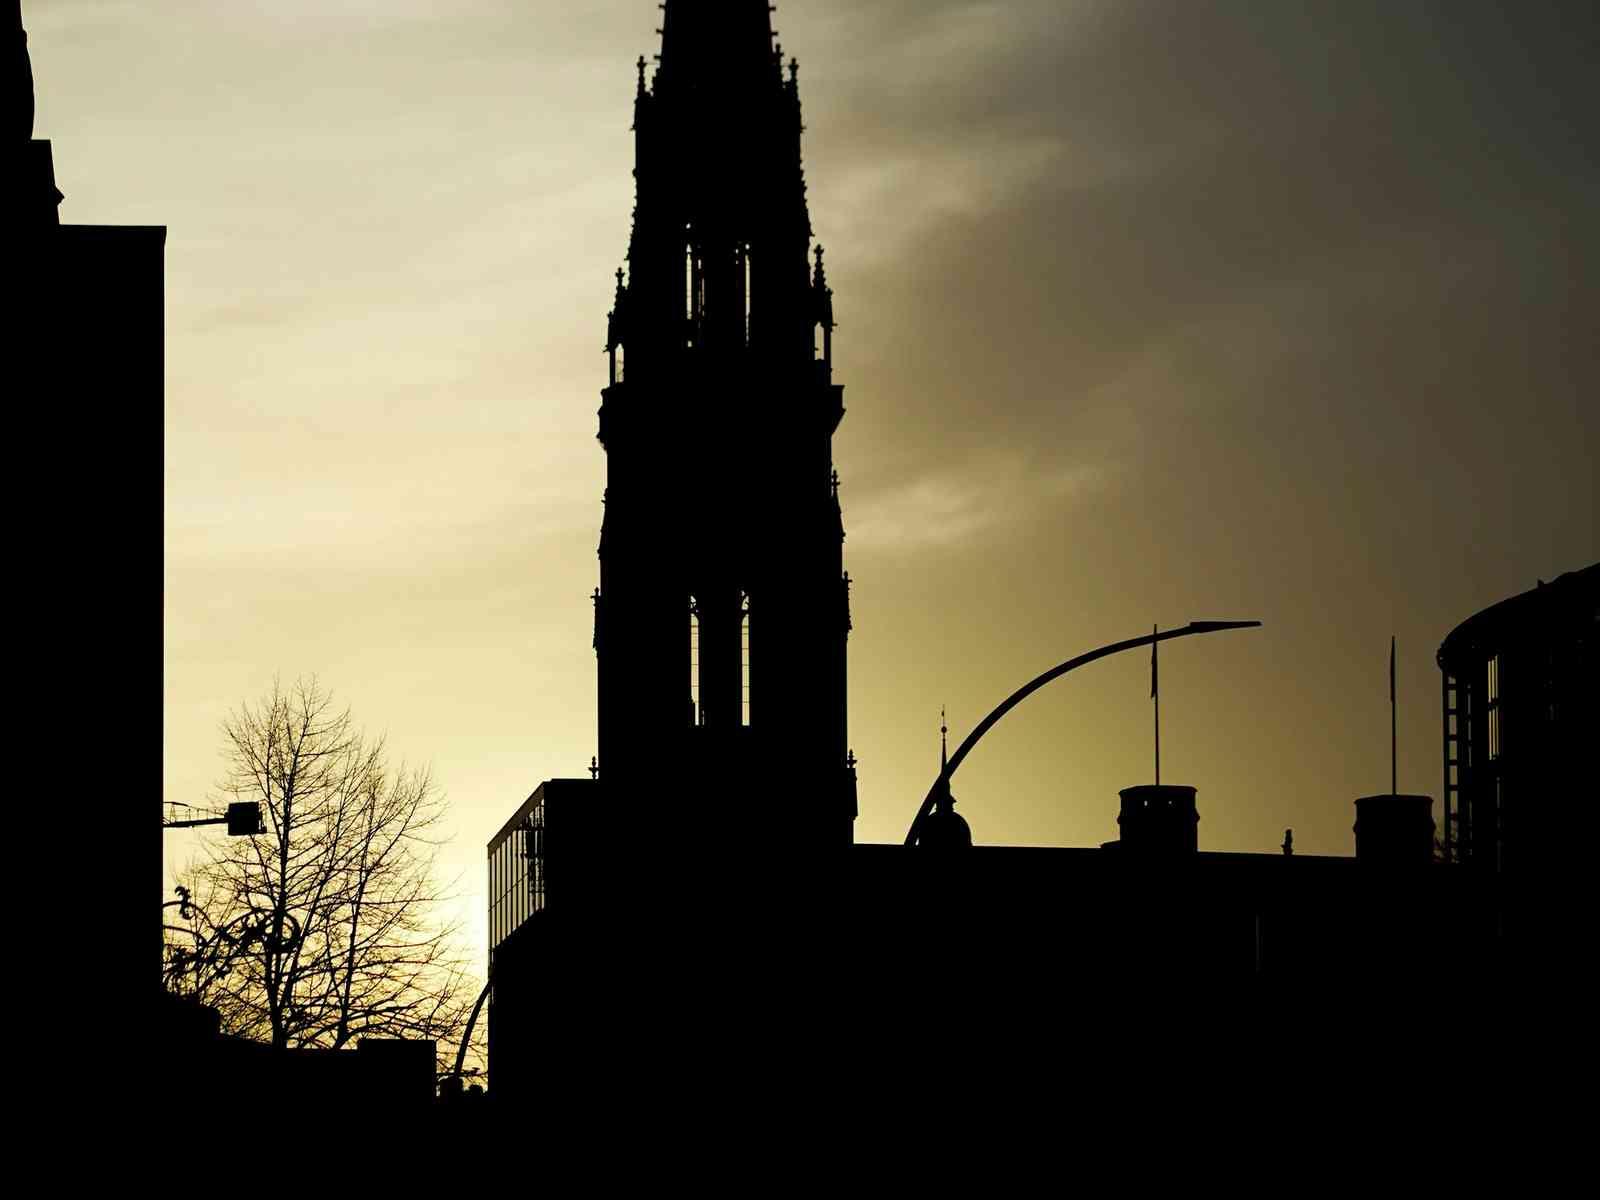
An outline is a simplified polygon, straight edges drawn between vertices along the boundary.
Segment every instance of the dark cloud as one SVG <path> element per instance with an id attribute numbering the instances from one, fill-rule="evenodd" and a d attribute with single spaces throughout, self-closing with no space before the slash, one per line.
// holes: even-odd
<path id="1" fill-rule="evenodd" d="M 1034 439 L 1046 414 L 1092 406 L 1098 390 L 1125 405 L 1113 382 L 1188 329 L 1221 325 L 1237 342 L 1236 377 L 1192 381 L 1252 410 L 1256 388 L 1285 389 L 1284 404 L 1341 378 L 1348 395 L 1370 398 L 1409 384 L 1408 366 L 1440 367 L 1433 344 L 1480 345 L 1484 327 L 1498 323 L 1521 342 L 1511 352 L 1539 371 L 1559 405 L 1564 382 L 1592 376 L 1593 352 L 1572 336 L 1574 314 L 1594 307 L 1596 169 L 1584 92 L 1594 90 L 1575 45 L 1578 7 L 1532 12 L 1512 25 L 1500 5 L 1124 5 L 869 5 L 848 45 L 943 46 L 936 61 L 909 53 L 885 55 L 880 73 L 856 73 L 842 101 L 819 86 L 812 143 L 820 189 L 886 162 L 904 177 L 892 222 L 906 233 L 899 253 L 852 273 L 853 244 L 838 253 L 841 313 L 866 344 L 852 348 L 923 404 L 923 428 L 894 431 L 937 447 L 945 429 L 1004 429 Z M 967 212 L 917 211 L 942 184 L 967 187 L 980 198 Z M 1340 340 L 1326 323 L 1351 322 L 1341 362 L 1306 349 Z M 973 54 L 958 54 L 951 31 L 981 39 Z M 1047 430 L 1070 438 L 1080 432 L 1069 417 Z M 1384 328 L 1362 328 L 1363 313 L 1383 312 Z M 1037 149 L 1020 168 L 1010 161 L 1020 146 Z M 973 175 L 965 186 L 940 180 L 940 172 Z M 1409 347 L 1409 352 L 1382 354 L 1373 340 Z M 819 203 L 819 223 L 840 217 Z M 1284 378 L 1298 363 L 1306 379 Z"/>

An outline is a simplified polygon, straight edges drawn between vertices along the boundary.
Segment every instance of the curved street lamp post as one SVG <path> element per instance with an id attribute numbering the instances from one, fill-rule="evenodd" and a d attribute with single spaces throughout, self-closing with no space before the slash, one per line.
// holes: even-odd
<path id="1" fill-rule="evenodd" d="M 1109 644 L 1066 661 L 1045 672 L 1014 692 L 986 716 L 962 742 L 930 789 L 912 823 L 905 840 L 907 846 L 916 844 L 922 824 L 934 807 L 942 785 L 948 786 L 949 779 L 978 741 L 1003 717 L 1023 700 L 1049 682 L 1079 667 L 1117 653 L 1166 640 L 1227 630 L 1260 627 L 1261 621 L 1195 621 L 1184 627 Z"/>

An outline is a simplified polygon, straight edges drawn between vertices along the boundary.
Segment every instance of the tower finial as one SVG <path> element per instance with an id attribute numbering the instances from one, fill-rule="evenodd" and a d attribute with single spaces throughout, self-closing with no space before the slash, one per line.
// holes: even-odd
<path id="1" fill-rule="evenodd" d="M 942 778 L 946 773 L 947 767 L 947 736 L 948 730 L 945 706 L 941 706 L 941 763 L 940 770 Z"/>

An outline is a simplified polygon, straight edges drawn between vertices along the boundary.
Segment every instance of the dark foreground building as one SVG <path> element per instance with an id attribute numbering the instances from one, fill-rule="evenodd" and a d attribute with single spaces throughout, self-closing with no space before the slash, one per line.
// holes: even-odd
<path id="1" fill-rule="evenodd" d="M 1464 621 L 1442 642 L 1436 658 L 1442 674 L 1444 771 L 1441 847 L 1447 861 L 1495 882 L 1509 898 L 1503 916 L 1507 938 L 1533 970 L 1544 962 L 1572 960 L 1575 946 L 1593 940 L 1588 918 L 1575 918 L 1592 906 L 1580 883 L 1590 872 L 1600 830 L 1600 784 L 1593 749 L 1600 727 L 1600 566 L 1597 562 L 1490 606 Z"/>
<path id="2" fill-rule="evenodd" d="M 1434 862 L 1430 798 L 1381 795 L 1360 800 L 1354 859 L 1200 852 L 1193 788 L 1136 788 L 1123 792 L 1120 837 L 1095 850 L 977 847 L 946 793 L 915 846 L 854 846 L 855 780 L 844 703 L 849 590 L 841 559 L 843 524 L 829 446 L 844 409 L 831 375 L 832 297 L 807 219 L 796 66 L 775 52 L 767 3 L 666 3 L 660 64 L 649 78 L 641 58 L 635 108 L 637 203 L 626 274 L 619 272 L 599 430 L 609 464 L 595 609 L 600 749 L 593 780 L 550 780 L 536 790 L 490 842 L 490 1096 L 502 1104 L 572 1112 L 653 1079 L 670 1091 L 730 1065 L 762 1078 L 762 1094 L 801 1077 L 833 1089 L 909 1063 L 957 1074 L 984 1057 L 1023 1071 L 1039 1052 L 1071 1056 L 1075 1071 L 1101 1077 L 1207 1046 L 1267 1062 L 1297 1037 L 1406 1040 L 1421 1065 L 1419 1030 L 1440 1013 L 1424 999 L 1396 1018 L 1395 1001 L 1445 980 L 1490 978 L 1497 921 L 1494 883 Z"/>
<path id="3" fill-rule="evenodd" d="M 360 1038 L 351 1049 L 301 1048 L 275 1049 L 268 1044 L 222 1033 L 217 1009 L 168 993 L 161 997 L 158 1077 L 173 1102 L 188 1106 L 222 1099 L 234 1114 L 251 1120 L 313 1120 L 341 1116 L 353 1122 L 375 1118 L 424 1120 L 435 1113 L 438 1044 L 430 1040 Z"/>
<path id="4" fill-rule="evenodd" d="M 1464 621 L 1440 645 L 1437 660 L 1442 673 L 1444 748 L 1444 853 L 1448 860 L 1512 872 L 1542 869 L 1568 839 L 1551 837 L 1552 831 L 1592 807 L 1599 791 L 1591 744 L 1600 728 L 1600 567 L 1598 562 L 1495 604 Z"/>
<path id="5" fill-rule="evenodd" d="M 26 682 L 30 761 L 50 765 L 50 777 L 17 792 L 54 798 L 37 837 L 84 839 L 96 847 L 86 870 L 66 866 L 59 854 L 18 855 L 39 876 L 14 889 L 20 896 L 48 897 L 63 961 L 33 973 L 52 982 L 57 1029 L 96 1031 L 96 1074 L 108 1088 L 146 1086 L 160 1051 L 149 1033 L 157 1019 L 161 870 L 164 227 L 63 224 L 50 141 L 33 138 L 34 98 L 32 70 L 18 2 L 0 8 L 7 47 L 4 62 L 0 223 L 6 243 L 4 279 L 8 328 L 3 368 L 11 454 L 5 473 L 11 522 L 8 549 L 13 676 Z M 105 769 L 63 783 L 62 766 L 92 762 Z M 87 689 L 105 687 L 107 708 L 86 712 Z"/>
<path id="6" fill-rule="evenodd" d="M 1182 822 L 1147 822 L 1097 849 L 856 845 L 795 857 L 774 846 L 713 858 L 673 854 L 669 829 L 659 850 L 684 872 L 661 887 L 635 888 L 614 869 L 622 843 L 603 785 L 586 780 L 547 783 L 490 846 L 494 875 L 490 1098 L 543 1113 L 620 1088 L 673 1088 L 706 1072 L 747 1074 L 751 1097 L 816 1086 L 900 1088 L 930 1073 L 945 1085 L 982 1073 L 1014 1082 L 1049 1063 L 1084 1097 L 1163 1072 L 1230 1070 L 1256 1087 L 1303 1054 L 1347 1056 L 1350 1070 L 1389 1065 L 1422 1081 L 1463 1064 L 1434 1061 L 1436 1039 L 1478 1042 L 1510 1016 L 1500 999 L 1498 890 L 1475 874 L 1433 860 L 1426 796 L 1362 799 L 1355 858 L 1205 852 L 1183 844 Z M 1194 790 L 1177 788 L 1176 812 L 1194 813 Z M 1306 1075 L 1272 1086 L 1301 1089 Z"/>

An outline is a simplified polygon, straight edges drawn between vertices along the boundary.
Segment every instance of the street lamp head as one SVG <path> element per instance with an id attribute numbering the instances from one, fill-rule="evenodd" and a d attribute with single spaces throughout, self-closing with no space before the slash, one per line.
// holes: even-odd
<path id="1" fill-rule="evenodd" d="M 1257 620 L 1246 620 L 1244 621 L 1191 621 L 1187 627 L 1188 629 L 1198 633 L 1232 629 L 1260 627 L 1262 623 Z"/>

